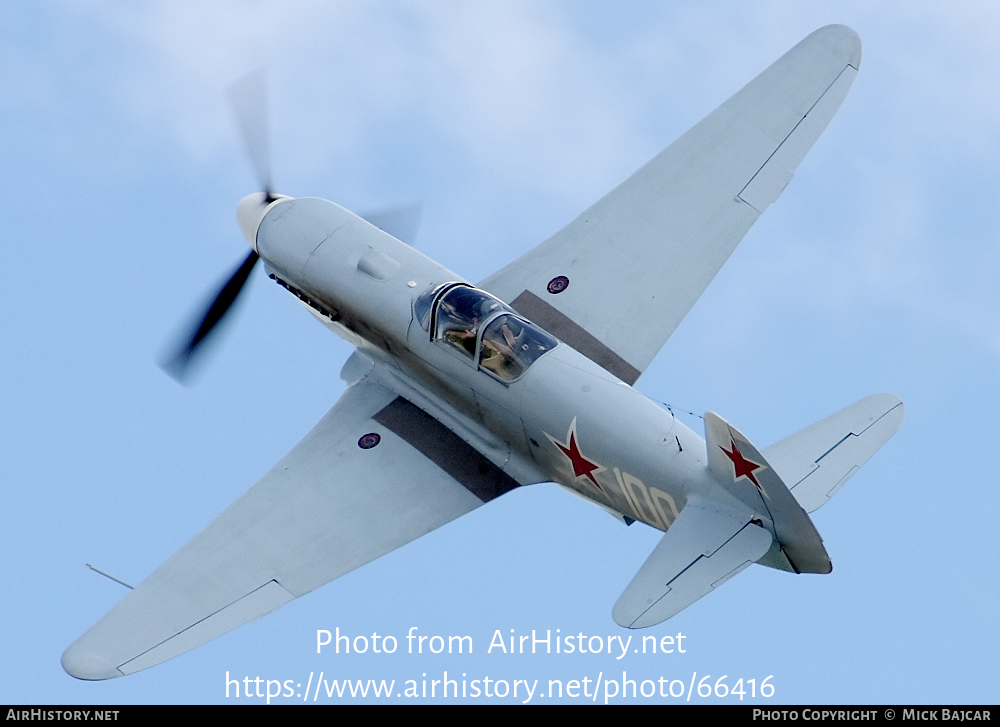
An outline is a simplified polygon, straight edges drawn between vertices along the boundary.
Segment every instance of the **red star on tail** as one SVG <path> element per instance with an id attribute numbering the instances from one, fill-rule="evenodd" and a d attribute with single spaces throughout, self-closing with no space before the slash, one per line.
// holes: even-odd
<path id="1" fill-rule="evenodd" d="M 720 448 L 726 454 L 733 463 L 734 467 L 734 480 L 738 480 L 741 476 L 749 479 L 762 494 L 763 492 L 761 486 L 754 475 L 753 472 L 763 466 L 746 459 L 742 454 L 736 445 L 735 441 L 731 436 L 732 451 L 728 451 L 719 444 Z"/>

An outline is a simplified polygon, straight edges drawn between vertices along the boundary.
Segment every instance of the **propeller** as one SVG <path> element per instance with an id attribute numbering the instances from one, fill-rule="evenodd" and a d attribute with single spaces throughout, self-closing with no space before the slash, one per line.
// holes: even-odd
<path id="1" fill-rule="evenodd" d="M 260 184 L 263 196 L 260 203 L 265 206 L 279 198 L 273 191 L 271 171 L 265 72 L 261 69 L 251 73 L 230 85 L 227 93 L 233 114 L 242 135 L 248 157 Z M 183 337 L 173 353 L 161 362 L 162 368 L 179 382 L 183 382 L 189 374 L 199 351 L 238 298 L 259 258 L 257 252 L 252 249 L 223 285 L 203 314 L 196 318 L 190 333 Z"/>
<path id="2" fill-rule="evenodd" d="M 230 85 L 227 94 L 232 112 L 244 142 L 246 153 L 260 185 L 261 192 L 247 196 L 240 202 L 237 215 L 242 230 L 253 246 L 252 238 L 267 206 L 282 197 L 274 192 L 271 167 L 270 136 L 268 126 L 267 84 L 265 71 L 261 69 L 250 73 Z M 173 348 L 173 352 L 161 361 L 161 367 L 177 381 L 183 383 L 190 373 L 206 342 L 224 319 L 238 298 L 259 258 L 258 253 L 252 250 L 223 284 L 203 314 L 195 318 L 187 333 Z M 413 244 L 421 214 L 421 205 L 409 205 L 373 211 L 364 215 L 365 219 L 408 244 Z"/>
<path id="3" fill-rule="evenodd" d="M 422 204 L 414 203 L 359 213 L 360 217 L 412 247 L 416 246 L 415 241 L 422 214 Z"/>
<path id="4" fill-rule="evenodd" d="M 267 82 L 265 70 L 259 69 L 230 84 L 227 93 L 233 114 L 241 133 L 247 154 L 265 196 L 266 204 L 276 199 L 273 189 L 271 168 L 270 137 L 268 126 Z"/>
<path id="5" fill-rule="evenodd" d="M 191 333 L 185 336 L 175 352 L 161 363 L 162 368 L 177 381 L 183 383 L 190 372 L 196 356 L 201 346 L 228 312 L 242 290 L 259 258 L 257 253 L 252 250 L 223 285 L 205 312 L 198 320 Z"/>

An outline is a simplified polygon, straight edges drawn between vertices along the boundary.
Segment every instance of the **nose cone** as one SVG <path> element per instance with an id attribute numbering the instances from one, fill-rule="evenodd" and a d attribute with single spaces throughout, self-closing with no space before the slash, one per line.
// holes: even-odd
<path id="1" fill-rule="evenodd" d="M 267 194 L 260 192 L 247 195 L 239 202 L 237 210 L 237 220 L 242 233 L 252 248 L 256 251 L 256 240 L 258 227 L 267 212 L 272 206 L 289 197 L 282 195 L 271 195 L 269 200 Z"/>

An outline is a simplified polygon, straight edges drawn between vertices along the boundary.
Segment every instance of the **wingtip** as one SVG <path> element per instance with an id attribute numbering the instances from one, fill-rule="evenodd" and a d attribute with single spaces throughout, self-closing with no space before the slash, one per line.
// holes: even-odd
<path id="1" fill-rule="evenodd" d="M 843 55 L 847 63 L 856 69 L 860 68 L 862 56 L 862 42 L 858 33 L 848 26 L 840 24 L 833 24 L 817 29 L 806 40 L 813 39 L 822 42 L 839 55 Z"/>
<path id="2" fill-rule="evenodd" d="M 632 624 L 635 620 L 633 609 L 623 604 L 620 598 L 614 606 L 612 610 L 612 618 L 618 625 L 624 628 L 632 629 Z"/>
<path id="3" fill-rule="evenodd" d="M 105 680 L 123 676 L 119 670 L 104 657 L 93 651 L 74 643 L 62 655 L 61 663 L 64 670 L 71 676 L 80 680 L 93 681 Z"/>
<path id="4" fill-rule="evenodd" d="M 901 425 L 905 416 L 905 404 L 899 396 L 891 393 L 880 393 L 871 395 L 864 400 L 870 402 L 873 408 L 882 412 L 882 416 L 889 415 L 894 422 L 893 433 Z"/>
<path id="5" fill-rule="evenodd" d="M 636 630 L 642 627 L 637 623 L 642 614 L 636 615 L 632 613 L 617 613 L 617 607 L 613 612 L 613 618 L 618 626 L 631 630 Z"/>

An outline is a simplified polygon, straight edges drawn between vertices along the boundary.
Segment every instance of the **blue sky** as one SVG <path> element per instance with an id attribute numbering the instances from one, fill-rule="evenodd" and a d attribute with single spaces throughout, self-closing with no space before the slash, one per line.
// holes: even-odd
<path id="1" fill-rule="evenodd" d="M 369 2 L 63 3 L 0 5 L 0 160 L 4 205 L 0 437 L 7 586 L 0 593 L 0 700 L 24 703 L 226 702 L 225 675 L 307 683 L 307 678 L 391 679 L 539 679 L 633 679 L 771 679 L 775 696 L 752 703 L 995 703 L 997 562 L 994 471 L 1000 324 L 997 317 L 1000 50 L 995 43 L 1000 11 L 991 3 L 752 3 L 675 4 L 571 2 Z M 597 509 L 548 485 L 516 492 L 257 621 L 166 664 L 111 683 L 80 683 L 61 671 L 60 652 L 126 593 L 123 588 L 85 569 L 88 561 L 129 581 L 140 581 L 256 480 L 314 425 L 341 394 L 339 371 L 350 350 L 259 274 L 194 386 L 181 388 L 158 369 L 154 360 L 209 292 L 247 252 L 235 222 L 235 203 L 256 186 L 224 100 L 226 84 L 261 65 L 269 69 L 275 184 L 285 194 L 326 197 L 358 211 L 420 200 L 425 206 L 418 247 L 466 277 L 477 281 L 548 236 L 670 142 L 811 31 L 833 21 L 855 27 L 866 46 L 861 71 L 849 97 L 780 200 L 763 216 L 636 386 L 650 397 L 693 412 L 717 411 L 762 447 L 872 392 L 891 391 L 905 399 L 908 416 L 897 435 L 814 520 L 835 563 L 831 576 L 796 576 L 755 567 L 649 634 L 685 636 L 685 654 L 505 655 L 487 650 L 496 630 L 628 637 L 611 619 L 611 606 L 658 539 L 648 527 L 625 528 Z M 394 636 L 401 641 L 397 654 L 315 654 L 316 630 Z M 423 635 L 471 635 L 473 655 L 404 655 L 411 627 Z"/>

